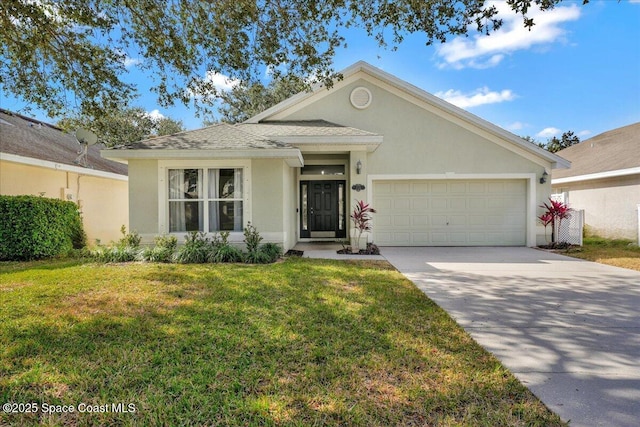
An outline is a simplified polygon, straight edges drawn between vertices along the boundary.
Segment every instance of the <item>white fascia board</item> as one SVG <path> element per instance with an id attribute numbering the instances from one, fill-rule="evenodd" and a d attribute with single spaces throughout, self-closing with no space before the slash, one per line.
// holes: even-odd
<path id="1" fill-rule="evenodd" d="M 123 181 L 128 181 L 128 176 L 110 172 L 92 169 L 44 160 L 16 155 L 7 153 L 0 153 L 0 160 L 15 163 L 46 168 L 60 171 L 76 173 L 79 174 Z"/>
<path id="2" fill-rule="evenodd" d="M 568 183 L 591 180 L 610 178 L 626 176 L 640 174 L 640 167 L 636 167 L 634 168 L 630 168 L 596 173 L 562 178 L 556 178 L 551 180 L 553 186 L 554 185 Z"/>
<path id="3" fill-rule="evenodd" d="M 102 157 L 110 159 L 196 159 L 209 158 L 216 159 L 239 158 L 278 158 L 291 160 L 302 165 L 303 161 L 302 155 L 299 149 L 295 148 L 289 149 L 260 149 L 238 150 L 201 150 L 167 149 L 117 150 L 101 150 Z"/>
<path id="4" fill-rule="evenodd" d="M 337 136 L 315 135 L 313 136 L 280 136 L 276 138 L 278 141 L 289 144 L 351 144 L 355 145 L 362 144 L 373 144 L 378 145 L 383 142 L 383 135 L 359 136 Z"/>
<path id="5" fill-rule="evenodd" d="M 364 151 L 369 152 L 374 152 L 378 148 L 379 144 L 339 144 L 323 143 L 321 144 L 291 144 L 299 148 L 303 152 L 307 153 L 316 152 L 328 153 L 337 152 L 346 152 L 355 151 L 360 152 Z"/>

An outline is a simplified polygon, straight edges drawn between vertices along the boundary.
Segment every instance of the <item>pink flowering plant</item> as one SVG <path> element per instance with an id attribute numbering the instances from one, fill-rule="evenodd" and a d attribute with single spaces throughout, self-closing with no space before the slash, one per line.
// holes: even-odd
<path id="1" fill-rule="evenodd" d="M 350 217 L 352 219 L 356 233 L 356 247 L 359 248 L 360 246 L 360 239 L 363 233 L 371 231 L 372 228 L 371 223 L 371 214 L 377 211 L 368 204 L 361 200 L 356 202 L 356 205 Z"/>
<path id="2" fill-rule="evenodd" d="M 569 218 L 572 210 L 567 204 L 559 201 L 556 201 L 550 198 L 549 203 L 545 203 L 539 207 L 547 209 L 544 213 L 538 217 L 539 221 L 545 226 L 545 239 L 546 235 L 547 226 L 551 225 L 552 232 L 551 239 L 552 243 L 556 243 L 555 235 L 556 225 L 559 230 L 562 220 Z"/>

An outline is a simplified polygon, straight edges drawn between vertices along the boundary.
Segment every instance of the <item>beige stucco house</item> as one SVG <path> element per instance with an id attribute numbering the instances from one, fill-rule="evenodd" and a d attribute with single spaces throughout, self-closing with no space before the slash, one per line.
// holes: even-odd
<path id="1" fill-rule="evenodd" d="M 537 222 L 538 206 L 551 195 L 550 181 L 541 182 L 544 173 L 551 174 L 552 169 L 569 166 L 569 162 L 381 70 L 360 61 L 342 72 L 343 77 L 330 90 L 320 87 L 299 94 L 238 125 L 223 124 L 144 141 L 127 148 L 102 151 L 102 156 L 129 164 L 130 225 L 149 241 L 158 234 L 172 233 L 181 238 L 189 230 L 212 232 L 229 229 L 233 240 L 242 242 L 242 229 L 250 221 L 267 241 L 278 242 L 287 250 L 300 241 L 346 239 L 352 234 L 349 215 L 357 200 L 369 201 L 377 211 L 368 240 L 383 245 L 479 246 L 484 245 L 531 246 L 544 242 L 544 230 Z"/>
<path id="2" fill-rule="evenodd" d="M 101 157 L 99 146 L 88 147 L 86 159 L 78 158 L 81 147 L 73 135 L 68 134 L 54 126 L 25 116 L 0 109 L 0 195 L 39 195 L 50 198 L 58 198 L 76 202 L 82 214 L 85 231 L 91 245 L 97 238 L 104 243 L 121 238 L 120 229 L 122 225 L 128 226 L 128 187 L 127 166 Z"/>
<path id="3" fill-rule="evenodd" d="M 553 192 L 562 195 L 572 208 L 585 211 L 585 223 L 588 232 L 602 237 L 631 239 L 640 243 L 639 221 L 640 217 L 640 122 L 609 131 L 562 150 L 558 154 L 572 162 L 572 169 L 559 171 L 554 174 L 552 182 Z"/>

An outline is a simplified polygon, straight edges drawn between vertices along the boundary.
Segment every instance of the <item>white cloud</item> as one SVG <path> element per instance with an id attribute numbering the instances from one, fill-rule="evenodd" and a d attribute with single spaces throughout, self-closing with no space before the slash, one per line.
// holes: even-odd
<path id="1" fill-rule="evenodd" d="M 160 113 L 158 109 L 155 109 L 150 112 L 146 112 L 147 116 L 153 120 L 160 120 L 166 118 L 162 113 Z"/>
<path id="2" fill-rule="evenodd" d="M 126 68 L 129 68 L 136 65 L 140 64 L 142 61 L 138 58 L 125 57 L 123 63 Z"/>
<path id="3" fill-rule="evenodd" d="M 505 127 L 508 130 L 513 131 L 517 131 L 522 130 L 526 125 L 527 124 L 517 121 L 510 124 Z"/>
<path id="4" fill-rule="evenodd" d="M 195 87 L 198 83 L 202 83 L 213 86 L 213 90 L 209 92 L 207 89 L 199 88 L 195 89 L 191 87 L 187 89 L 188 96 L 194 98 L 208 98 L 215 99 L 218 92 L 225 92 L 230 90 L 241 83 L 240 80 L 234 79 L 218 72 L 211 71 L 207 71 L 205 78 L 199 82 L 194 83 Z"/>
<path id="5" fill-rule="evenodd" d="M 227 91 L 232 89 L 240 83 L 240 81 L 236 79 L 232 79 L 225 75 L 217 72 L 207 71 L 205 81 L 213 84 L 216 89 L 223 91 Z"/>
<path id="6" fill-rule="evenodd" d="M 577 137 L 578 136 L 582 139 L 592 134 L 592 131 L 588 130 L 582 130 L 577 133 Z M 639 3 L 640 3 L 640 0 L 636 1 Z"/>
<path id="7" fill-rule="evenodd" d="M 557 7 L 549 11 L 543 12 L 533 5 L 526 15 L 534 20 L 535 25 L 530 30 L 524 27 L 522 17 L 514 12 L 506 2 L 491 2 L 498 10 L 498 17 L 504 20 L 502 27 L 489 36 L 477 35 L 470 37 L 458 37 L 438 47 L 437 54 L 445 61 L 439 64 L 440 68 L 451 67 L 459 69 L 467 67 L 478 68 L 488 68 L 498 65 L 504 58 L 505 54 L 520 50 L 527 49 L 535 45 L 552 43 L 563 39 L 566 32 L 559 25 L 565 22 L 575 20 L 580 17 L 580 9 L 575 3 L 565 7 Z"/>
<path id="8" fill-rule="evenodd" d="M 562 131 L 560 129 L 553 127 L 549 127 L 545 128 L 536 134 L 537 137 L 546 138 L 551 138 L 551 137 L 559 135 Z"/>
<path id="9" fill-rule="evenodd" d="M 451 89 L 445 92 L 437 92 L 435 95 L 461 108 L 470 108 L 482 105 L 489 104 L 500 103 L 506 101 L 510 101 L 515 98 L 515 94 L 510 90 L 506 89 L 498 92 L 496 91 L 490 91 L 488 87 L 478 88 L 474 92 L 465 94 L 460 91 Z"/>

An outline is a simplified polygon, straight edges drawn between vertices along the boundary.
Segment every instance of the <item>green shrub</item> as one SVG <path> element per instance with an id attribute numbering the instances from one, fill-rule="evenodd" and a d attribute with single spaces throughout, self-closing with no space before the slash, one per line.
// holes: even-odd
<path id="1" fill-rule="evenodd" d="M 244 262 L 250 264 L 265 264 L 271 262 L 268 254 L 260 250 L 255 250 L 257 251 L 248 252 L 244 254 Z"/>
<path id="2" fill-rule="evenodd" d="M 241 250 L 227 243 L 212 247 L 209 257 L 209 262 L 220 263 L 226 263 L 243 262 L 243 255 Z"/>
<path id="3" fill-rule="evenodd" d="M 51 257 L 67 253 L 75 247 L 81 247 L 86 244 L 86 240 L 77 206 L 73 202 L 34 196 L 25 196 L 0 196 L 0 254 L 0 260 L 30 260 Z"/>
<path id="4" fill-rule="evenodd" d="M 160 236 L 155 238 L 155 246 L 145 248 L 141 253 L 141 259 L 145 261 L 169 263 L 174 261 L 174 256 L 177 245 L 177 238 L 174 236 Z"/>
<path id="5" fill-rule="evenodd" d="M 141 258 L 143 261 L 154 262 L 169 263 L 174 260 L 174 250 L 166 247 L 158 246 L 153 247 L 148 247 L 143 250 L 141 254 Z"/>
<path id="6" fill-rule="evenodd" d="M 169 235 L 169 236 L 165 235 L 164 236 L 160 236 L 155 238 L 155 243 L 156 247 L 158 247 L 172 250 L 172 251 L 176 249 L 177 247 L 177 238 L 174 236 Z"/>
<path id="7" fill-rule="evenodd" d="M 176 257 L 177 262 L 182 263 L 205 263 L 208 261 L 211 250 L 211 246 L 209 240 L 204 232 L 191 232 L 185 236 L 185 243 L 178 251 Z"/>
<path id="8" fill-rule="evenodd" d="M 263 239 L 259 234 L 256 227 L 249 222 L 247 226 L 244 229 L 244 235 L 245 237 L 243 241 L 246 244 L 247 252 L 252 253 L 257 252 L 259 244 Z"/>
<path id="9" fill-rule="evenodd" d="M 124 247 L 139 248 L 141 241 L 141 236 L 135 231 L 128 233 L 127 234 L 125 225 L 122 225 L 120 230 L 123 236 L 116 245 L 119 247 Z"/>
<path id="10" fill-rule="evenodd" d="M 268 260 L 267 263 L 272 263 L 278 260 L 283 254 L 282 248 L 278 244 L 274 243 L 266 243 L 259 247 L 259 251 L 265 254 Z"/>
<path id="11" fill-rule="evenodd" d="M 120 246 L 106 247 L 102 246 L 90 251 L 89 252 L 89 256 L 95 260 L 100 262 L 111 263 L 119 263 L 136 261 L 139 257 L 140 252 L 139 249 L 128 246 Z"/>

